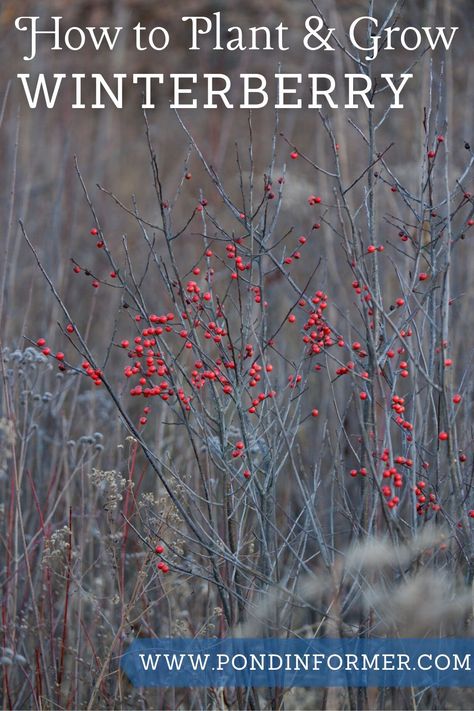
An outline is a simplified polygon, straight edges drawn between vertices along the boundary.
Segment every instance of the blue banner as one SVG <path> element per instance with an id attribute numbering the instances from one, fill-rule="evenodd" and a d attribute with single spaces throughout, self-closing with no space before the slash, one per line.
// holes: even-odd
<path id="1" fill-rule="evenodd" d="M 133 642 L 121 659 L 121 668 L 135 687 L 347 687 L 474 687 L 474 640 L 470 638 L 415 639 L 225 639 L 139 638 Z"/>

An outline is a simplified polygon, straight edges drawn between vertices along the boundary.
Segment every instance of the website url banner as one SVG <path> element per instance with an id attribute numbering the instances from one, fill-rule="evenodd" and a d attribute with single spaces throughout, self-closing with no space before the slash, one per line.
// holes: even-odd
<path id="1" fill-rule="evenodd" d="M 278 687 L 282 688 L 297 687 L 474 687 L 474 640 L 462 638 L 452 639 L 310 639 L 215 639 L 141 638 L 134 641 L 121 660 L 121 667 L 135 687 Z"/>

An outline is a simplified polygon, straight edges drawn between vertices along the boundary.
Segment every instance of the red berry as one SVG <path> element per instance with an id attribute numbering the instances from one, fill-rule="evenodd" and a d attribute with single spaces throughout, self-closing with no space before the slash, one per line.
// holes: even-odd
<path id="1" fill-rule="evenodd" d="M 293 151 L 290 155 L 291 159 L 294 160 L 298 159 L 299 155 L 297 151 Z"/>
<path id="2" fill-rule="evenodd" d="M 312 417 L 318 417 L 319 415 L 319 410 L 315 409 L 313 409 L 311 415 L 312 413 Z"/>
<path id="3" fill-rule="evenodd" d="M 439 440 L 442 441 L 447 441 L 449 438 L 449 436 L 447 432 L 442 431 L 442 432 L 439 433 Z"/>
<path id="4" fill-rule="evenodd" d="M 294 323 L 296 320 L 296 316 L 292 314 L 290 316 L 289 314 L 288 320 L 290 323 Z"/>
<path id="5" fill-rule="evenodd" d="M 75 330 L 73 325 L 72 324 L 68 324 L 66 327 L 66 331 L 70 334 L 74 333 Z"/>
<path id="6" fill-rule="evenodd" d="M 157 545 L 155 549 L 155 552 L 158 554 L 162 554 L 164 551 L 164 547 L 161 545 Z"/>
<path id="7" fill-rule="evenodd" d="M 428 279 L 429 278 L 427 273 L 423 272 L 419 274 L 419 279 L 420 281 L 424 281 Z"/>
<path id="8" fill-rule="evenodd" d="M 453 403 L 455 404 L 459 404 L 462 400 L 462 396 L 459 394 L 455 394 L 453 398 Z"/>
<path id="9" fill-rule="evenodd" d="M 97 236 L 98 234 L 98 229 L 94 228 L 93 227 L 90 231 L 90 234 L 93 236 Z"/>
<path id="10" fill-rule="evenodd" d="M 43 338 L 39 338 L 36 343 L 38 347 L 42 347 L 46 345 L 46 340 Z"/>

